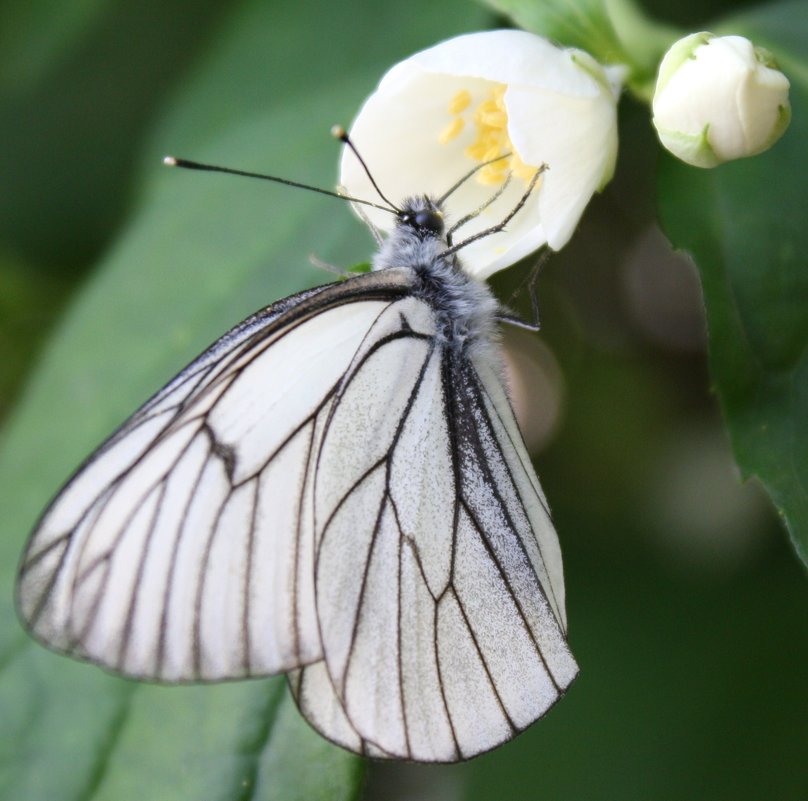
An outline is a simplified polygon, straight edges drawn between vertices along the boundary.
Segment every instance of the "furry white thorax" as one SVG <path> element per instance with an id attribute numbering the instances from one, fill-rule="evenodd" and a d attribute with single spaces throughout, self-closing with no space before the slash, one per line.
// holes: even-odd
<path id="1" fill-rule="evenodd" d="M 497 315 L 499 305 L 487 285 L 465 273 L 455 253 L 444 255 L 449 246 L 445 238 L 441 207 L 434 199 L 422 196 L 408 199 L 404 202 L 394 230 L 385 240 L 372 261 L 373 270 L 400 268 L 412 270 L 416 279 L 415 294 L 432 305 L 438 317 L 439 334 L 449 347 L 466 350 L 469 354 L 480 356 L 492 350 L 491 346 L 498 340 Z M 433 213 L 441 220 L 439 230 L 417 224 L 414 219 L 419 212 Z"/>

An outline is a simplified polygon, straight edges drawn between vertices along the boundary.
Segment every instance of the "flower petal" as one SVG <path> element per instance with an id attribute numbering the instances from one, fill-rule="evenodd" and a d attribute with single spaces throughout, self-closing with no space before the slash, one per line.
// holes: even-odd
<path id="1" fill-rule="evenodd" d="M 456 244 L 502 222 L 521 200 L 533 168 L 550 167 L 506 229 L 469 244 L 460 253 L 464 269 L 481 279 L 513 263 L 546 244 L 557 249 L 567 242 L 593 192 L 602 187 L 613 171 L 616 151 L 615 72 L 608 74 L 592 59 L 579 51 L 563 50 L 534 35 L 520 31 L 493 31 L 457 37 L 413 56 L 393 67 L 366 101 L 352 126 L 351 137 L 385 195 L 395 204 L 412 195 L 441 196 L 480 161 L 502 156 L 503 164 L 486 167 L 455 190 L 445 203 L 448 222 L 479 212 L 453 235 Z M 356 157 L 346 149 L 341 162 L 341 182 L 350 195 L 376 201 L 378 196 Z M 391 230 L 396 216 L 371 208 L 362 210 L 380 230 Z M 511 169 L 514 173 L 504 189 L 502 182 Z"/>

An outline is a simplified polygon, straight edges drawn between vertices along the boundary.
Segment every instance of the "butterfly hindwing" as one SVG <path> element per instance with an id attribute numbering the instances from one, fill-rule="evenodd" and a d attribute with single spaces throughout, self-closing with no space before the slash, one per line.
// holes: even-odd
<path id="1" fill-rule="evenodd" d="M 292 674 L 290 681 L 302 712 L 321 733 L 344 746 L 369 755 L 425 761 L 453 761 L 473 756 L 506 741 L 539 717 L 561 696 L 578 672 L 566 643 L 562 577 L 555 533 L 498 374 L 489 357 L 471 358 L 446 346 L 416 314 L 408 314 L 408 345 L 397 354 L 389 342 L 385 365 L 393 378 L 381 383 L 370 360 L 356 367 L 324 431 L 319 463 L 325 477 L 347 473 L 337 492 L 315 480 L 315 509 L 324 504 L 329 514 L 318 534 L 315 583 L 324 659 Z M 350 398 L 350 386 L 374 386 L 360 425 L 342 412 L 356 409 Z M 366 440 L 367 455 L 361 468 L 344 464 L 362 450 L 340 448 L 345 438 Z"/>

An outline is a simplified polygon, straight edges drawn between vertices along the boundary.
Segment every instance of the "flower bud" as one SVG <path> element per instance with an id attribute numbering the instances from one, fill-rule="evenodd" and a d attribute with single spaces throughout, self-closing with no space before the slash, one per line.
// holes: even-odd
<path id="1" fill-rule="evenodd" d="M 514 209 L 538 169 L 546 166 L 527 202 L 503 231 L 480 239 L 462 249 L 462 264 L 468 272 L 482 279 L 512 264 L 545 244 L 557 250 L 567 242 L 593 193 L 603 187 L 612 176 L 617 150 L 616 103 L 621 72 L 603 67 L 583 51 L 559 48 L 542 38 L 523 31 L 503 30 L 462 35 L 416 54 L 392 67 L 361 109 L 351 128 L 351 138 L 373 173 L 378 186 L 394 202 L 425 193 L 440 197 L 477 164 L 480 170 L 449 196 L 445 204 L 449 222 L 473 215 L 456 235 L 456 243 L 500 222 Z M 373 199 L 376 194 L 353 153 L 344 151 L 339 182 L 351 196 Z M 391 215 L 365 208 L 369 220 L 382 230 L 390 230 Z"/>
<path id="2" fill-rule="evenodd" d="M 663 145 L 681 160 L 698 167 L 712 167 L 729 160 L 754 155 L 767 149 L 783 134 L 790 120 L 789 81 L 776 67 L 771 54 L 740 36 L 719 37 L 703 32 L 688 36 L 673 45 L 661 62 L 653 103 L 653 121 Z"/>

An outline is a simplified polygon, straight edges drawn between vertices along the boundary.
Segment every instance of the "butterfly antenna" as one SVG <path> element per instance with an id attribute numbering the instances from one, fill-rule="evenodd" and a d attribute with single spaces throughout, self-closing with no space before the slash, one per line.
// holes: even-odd
<path id="1" fill-rule="evenodd" d="M 353 143 L 345 129 L 342 126 L 336 125 L 331 128 L 332 136 L 338 139 L 348 146 L 360 163 L 363 169 L 375 190 L 381 199 L 385 201 L 395 213 L 401 213 L 401 210 L 392 203 L 382 192 L 372 175 L 366 163 Z"/>
<path id="2" fill-rule="evenodd" d="M 391 208 L 365 200 L 357 198 L 322 188 L 271 175 L 257 173 L 197 162 L 172 156 L 165 156 L 163 162 L 166 166 L 177 167 L 187 169 L 222 173 L 270 181 L 315 192 L 359 204 L 370 206 L 397 215 L 398 211 L 395 207 Z"/>

